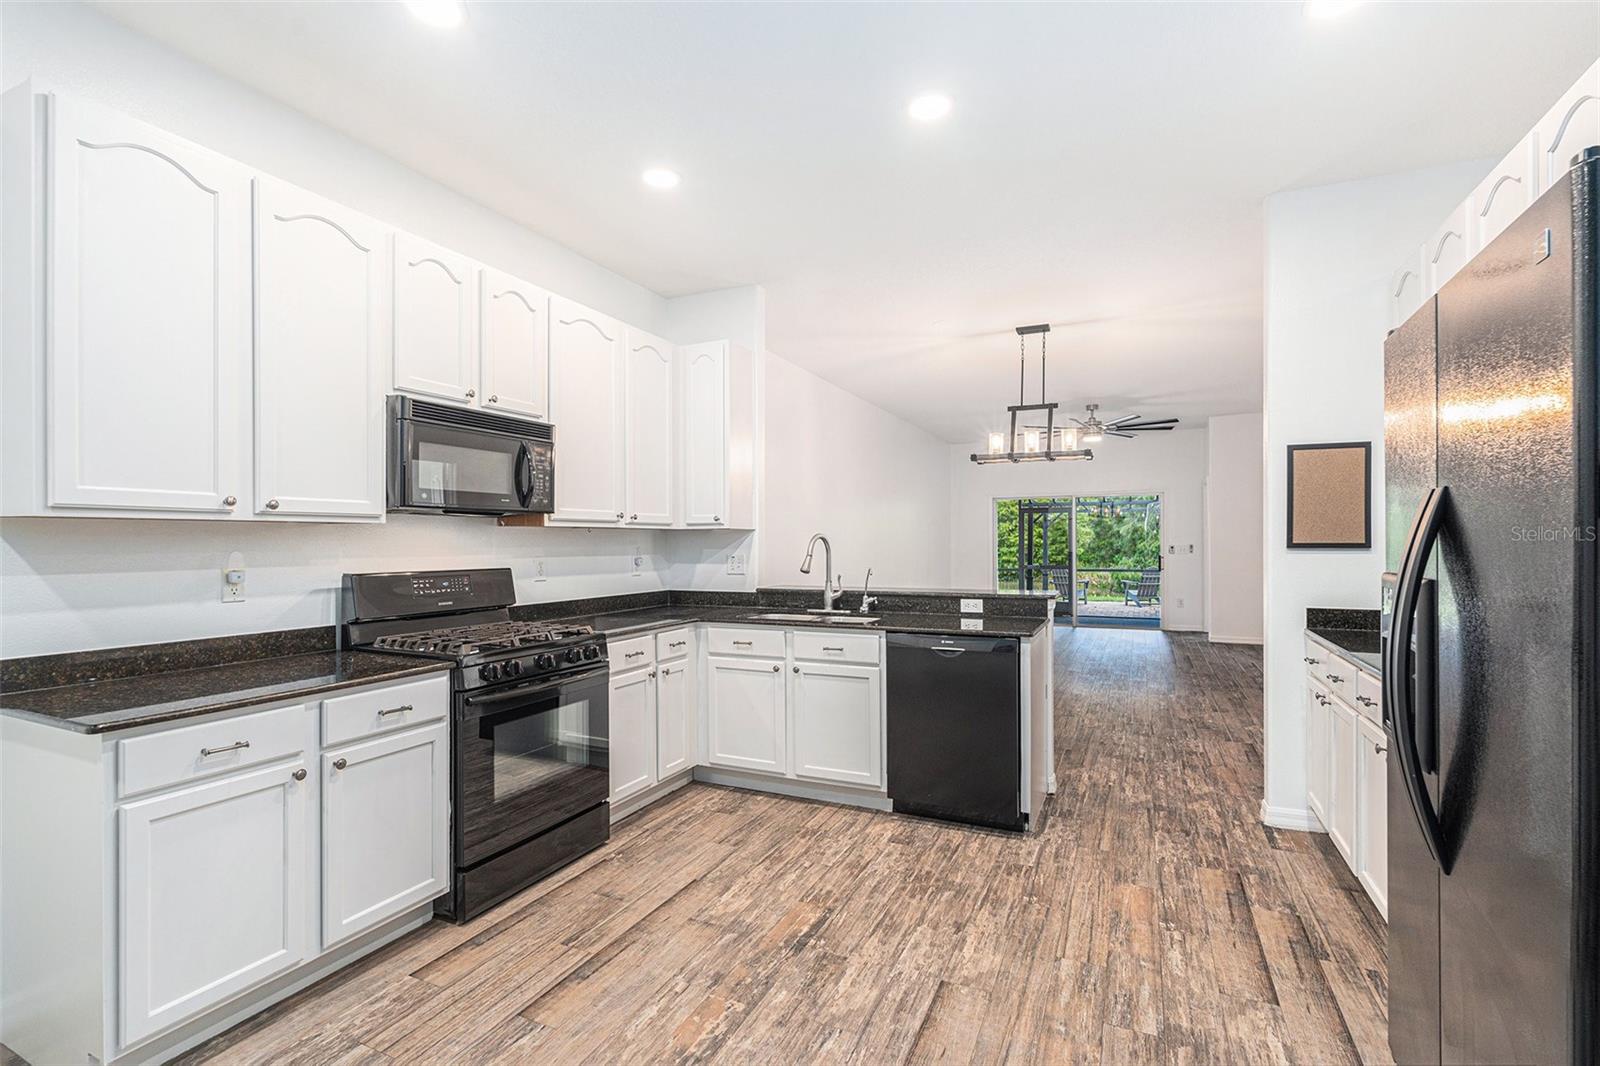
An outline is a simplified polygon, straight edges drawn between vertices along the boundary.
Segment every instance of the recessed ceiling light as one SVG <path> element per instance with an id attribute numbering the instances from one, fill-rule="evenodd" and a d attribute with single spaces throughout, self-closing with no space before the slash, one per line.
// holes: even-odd
<path id="1" fill-rule="evenodd" d="M 908 112 L 912 118 L 924 122 L 932 122 L 945 118 L 951 111 L 953 103 L 950 97 L 939 93 L 930 93 L 917 96 L 908 104 Z"/>
<path id="2" fill-rule="evenodd" d="M 1304 6 L 1304 11 L 1307 17 L 1317 19 L 1332 19 L 1343 15 L 1360 6 L 1365 0 L 1307 0 Z"/>
<path id="3" fill-rule="evenodd" d="M 454 28 L 460 26 L 464 20 L 464 5 L 461 0 L 403 0 L 404 5 L 414 17 L 427 25 L 438 28 Z"/>
<path id="4" fill-rule="evenodd" d="M 670 189 L 680 185 L 681 178 L 678 173 L 670 169 L 662 167 L 653 167 L 643 171 L 642 178 L 644 183 L 654 188 L 663 189 Z"/>

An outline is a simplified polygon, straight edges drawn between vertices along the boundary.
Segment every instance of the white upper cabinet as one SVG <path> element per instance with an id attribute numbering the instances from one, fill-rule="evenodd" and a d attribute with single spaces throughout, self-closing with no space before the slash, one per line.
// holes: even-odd
<path id="1" fill-rule="evenodd" d="M 1600 146 L 1600 61 L 1597 61 L 1545 116 L 1535 128 L 1533 138 L 1538 151 L 1537 173 L 1538 193 L 1548 189 L 1570 169 L 1573 158 L 1586 147 Z"/>
<path id="2" fill-rule="evenodd" d="M 728 505 L 727 433 L 728 395 L 727 371 L 729 347 L 725 342 L 687 346 L 683 351 L 684 379 L 683 420 L 684 524 L 694 526 L 717 526 L 726 524 Z"/>
<path id="3" fill-rule="evenodd" d="M 623 423 L 623 328 L 618 322 L 564 298 L 554 295 L 551 300 L 550 349 L 551 420 L 554 424 L 556 481 L 554 520 L 578 524 L 619 524 L 624 518 L 623 462 L 625 441 Z"/>
<path id="4" fill-rule="evenodd" d="M 625 337 L 626 392 L 626 507 L 628 524 L 667 526 L 673 522 L 675 451 L 673 446 L 674 374 L 674 350 L 668 342 L 628 326 Z"/>
<path id="5" fill-rule="evenodd" d="M 250 178 L 237 164 L 109 110 L 52 96 L 46 220 L 49 364 L 45 402 L 50 506 L 232 513 L 249 490 L 245 457 L 248 440 Z"/>
<path id="6" fill-rule="evenodd" d="M 393 237 L 394 385 L 397 390 L 450 401 L 471 401 L 477 396 L 478 370 L 478 265 L 467 258 L 398 231 Z"/>
<path id="7" fill-rule="evenodd" d="M 481 273 L 481 385 L 477 401 L 486 409 L 549 421 L 549 292 L 486 266 Z"/>
<path id="8" fill-rule="evenodd" d="M 386 231 L 379 223 L 295 187 L 263 177 L 255 183 L 255 513 L 265 516 L 381 517 L 385 510 L 383 369 L 388 353 L 386 271 L 389 250 Z"/>
<path id="9" fill-rule="evenodd" d="M 1425 257 L 1425 248 L 1413 253 L 1391 276 L 1388 292 L 1388 300 L 1390 308 L 1390 329 L 1398 328 L 1421 306 L 1425 298 L 1426 272 L 1424 268 Z"/>
<path id="10" fill-rule="evenodd" d="M 1537 184 L 1534 139 L 1531 133 L 1497 164 L 1470 195 L 1466 204 L 1471 235 L 1471 254 L 1475 254 L 1489 243 L 1532 202 L 1537 193 Z"/>
<path id="11" fill-rule="evenodd" d="M 1470 258 L 1473 250 L 1469 245 L 1468 205 L 1464 203 L 1458 207 L 1428 241 L 1424 248 L 1424 266 L 1427 273 L 1426 292 L 1436 293 Z"/>

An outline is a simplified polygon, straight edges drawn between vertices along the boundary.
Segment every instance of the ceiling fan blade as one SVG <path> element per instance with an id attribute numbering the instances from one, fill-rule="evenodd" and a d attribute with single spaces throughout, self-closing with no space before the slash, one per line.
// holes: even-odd
<path id="1" fill-rule="evenodd" d="M 1175 418 L 1167 418 L 1120 424 L 1117 428 L 1142 428 L 1175 425 L 1179 423 L 1179 419 Z"/>
<path id="2" fill-rule="evenodd" d="M 1082 420 L 1075 418 L 1069 419 L 1074 423 L 1080 427 L 1087 428 L 1088 424 Z"/>
<path id="3" fill-rule="evenodd" d="M 1129 439 L 1135 439 L 1134 434 L 1113 430 L 1108 428 L 1104 431 L 1106 435 L 1114 436 Z"/>
<path id="4" fill-rule="evenodd" d="M 1121 427 L 1122 429 L 1133 432 L 1162 431 L 1170 431 L 1176 428 L 1174 425 L 1136 425 Z"/>
<path id="5" fill-rule="evenodd" d="M 1122 424 L 1139 420 L 1141 416 L 1137 414 L 1130 414 L 1104 423 L 1107 427 L 1123 425 Z"/>

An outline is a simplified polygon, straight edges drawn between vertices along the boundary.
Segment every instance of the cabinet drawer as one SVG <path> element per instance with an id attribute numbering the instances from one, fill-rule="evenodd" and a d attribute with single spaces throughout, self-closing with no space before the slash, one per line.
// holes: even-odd
<path id="1" fill-rule="evenodd" d="M 608 653 L 610 668 L 615 672 L 622 672 L 652 664 L 655 660 L 655 636 L 647 634 L 616 641 L 608 641 Z"/>
<path id="2" fill-rule="evenodd" d="M 877 635 L 854 633 L 821 632 L 809 630 L 796 630 L 794 636 L 794 655 L 796 659 L 816 661 L 832 661 L 876 665 L 881 662 L 881 645 Z"/>
<path id="3" fill-rule="evenodd" d="M 757 656 L 769 658 L 784 658 L 786 654 L 784 631 L 780 629 L 748 629 L 712 628 L 707 631 L 708 651 L 712 654 Z"/>
<path id="4" fill-rule="evenodd" d="M 1311 677 L 1317 680 L 1319 684 L 1325 684 L 1324 673 L 1328 665 L 1334 658 L 1334 654 L 1325 646 L 1307 637 L 1304 643 L 1304 661 Z"/>
<path id="5" fill-rule="evenodd" d="M 298 705 L 178 728 L 118 741 L 118 796 L 126 796 L 289 757 L 305 750 L 307 707 Z"/>
<path id="6" fill-rule="evenodd" d="M 1355 695 L 1356 678 L 1360 672 L 1355 666 L 1338 656 L 1329 654 L 1325 663 L 1313 669 L 1332 695 L 1336 696 L 1352 708 L 1356 706 Z"/>
<path id="7" fill-rule="evenodd" d="M 1380 679 L 1362 670 L 1356 675 L 1355 700 L 1356 709 L 1365 717 L 1381 726 L 1382 722 L 1382 700 Z"/>
<path id="8" fill-rule="evenodd" d="M 322 704 L 322 731 L 324 746 L 331 745 L 447 717 L 449 705 L 448 677 L 442 675 L 326 699 Z"/>
<path id="9" fill-rule="evenodd" d="M 693 646 L 693 635 L 690 626 L 655 634 L 657 660 L 663 662 L 685 657 L 691 653 Z"/>

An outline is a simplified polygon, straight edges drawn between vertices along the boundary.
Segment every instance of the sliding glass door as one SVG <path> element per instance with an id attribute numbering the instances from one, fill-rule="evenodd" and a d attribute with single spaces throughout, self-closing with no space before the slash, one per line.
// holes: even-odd
<path id="1" fill-rule="evenodd" d="M 1159 495 L 1151 493 L 994 500 L 995 586 L 1000 591 L 1054 591 L 1058 594 L 1056 621 L 1095 625 L 1160 628 L 1162 570 Z"/>

